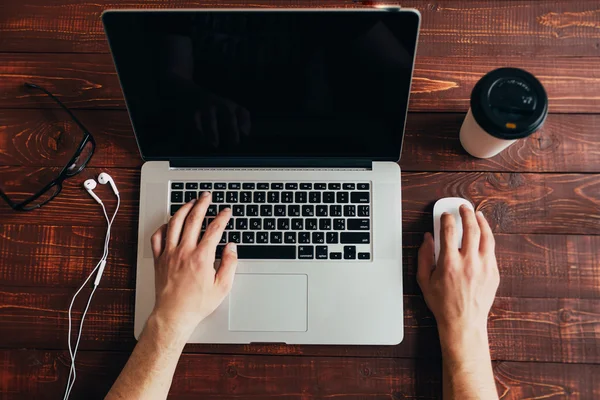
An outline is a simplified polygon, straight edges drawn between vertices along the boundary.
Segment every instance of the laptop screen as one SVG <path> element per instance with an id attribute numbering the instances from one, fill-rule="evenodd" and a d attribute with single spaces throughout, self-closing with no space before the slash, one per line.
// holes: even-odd
<path id="1" fill-rule="evenodd" d="M 103 20 L 141 153 L 144 160 L 163 160 L 209 158 L 347 158 L 397 161 L 400 155 L 419 26 L 419 13 L 408 11 L 199 11 L 112 11 L 104 13 Z"/>

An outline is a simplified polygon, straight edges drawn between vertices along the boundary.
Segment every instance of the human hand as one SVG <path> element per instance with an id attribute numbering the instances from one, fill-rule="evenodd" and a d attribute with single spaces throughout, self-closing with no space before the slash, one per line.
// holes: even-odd
<path id="1" fill-rule="evenodd" d="M 499 283 L 499 274 L 495 254 L 495 241 L 490 227 L 481 212 L 475 213 L 465 206 L 461 206 L 460 211 L 463 229 L 462 249 L 457 249 L 456 224 L 453 215 L 445 213 L 441 218 L 440 254 L 436 266 L 434 260 L 434 240 L 431 234 L 427 233 L 424 242 L 419 251 L 417 279 L 425 298 L 427 304 L 435 316 L 443 346 L 445 342 L 453 343 L 467 332 L 477 331 L 487 337 L 487 320 Z"/>
<path id="2" fill-rule="evenodd" d="M 204 235 L 199 242 L 201 225 L 211 201 L 211 194 L 205 191 L 197 202 L 189 202 L 179 209 L 167 224 L 162 226 L 152 236 L 151 241 L 155 264 L 156 301 L 152 316 L 180 336 L 189 337 L 200 322 L 209 315 L 220 305 L 231 289 L 237 265 L 237 252 L 235 243 L 229 243 L 223 251 L 221 265 L 217 272 L 214 268 L 216 249 L 231 214 L 231 209 L 224 209 L 208 226 Z"/>

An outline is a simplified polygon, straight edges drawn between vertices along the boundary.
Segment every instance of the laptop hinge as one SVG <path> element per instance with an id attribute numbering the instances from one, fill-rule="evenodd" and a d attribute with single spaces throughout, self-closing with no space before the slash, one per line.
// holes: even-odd
<path id="1" fill-rule="evenodd" d="M 373 159 L 325 158 L 305 158 L 301 159 L 285 158 L 226 158 L 218 159 L 213 158 L 209 159 L 178 159 L 169 161 L 171 168 L 255 168 L 356 168 L 372 168 Z"/>

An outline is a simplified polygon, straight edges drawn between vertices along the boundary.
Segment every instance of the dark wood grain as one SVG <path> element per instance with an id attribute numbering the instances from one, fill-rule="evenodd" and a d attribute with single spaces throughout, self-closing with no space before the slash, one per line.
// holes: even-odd
<path id="1" fill-rule="evenodd" d="M 416 360 L 400 359 L 360 358 L 237 356 L 184 354 L 177 367 L 169 398 L 178 399 L 200 398 L 205 399 L 308 399 L 325 398 L 348 399 L 382 398 L 395 400 L 412 398 L 437 399 L 441 397 L 441 369 L 435 364 L 427 365 Z M 600 385 L 595 377 L 600 373 L 600 365 L 570 365 L 566 364 L 501 362 L 493 364 L 497 388 L 502 400 L 567 399 L 591 399 L 600 396 Z M 67 352 L 36 350 L 2 350 L 0 354 L 0 376 L 5 376 L 4 384 L 0 386 L 0 395 L 7 400 L 27 398 L 56 399 L 63 391 L 68 373 L 69 360 Z M 72 398 L 101 399 L 108 391 L 127 359 L 127 354 L 112 352 L 81 352 L 78 356 L 79 362 L 77 380 Z"/>
<path id="2" fill-rule="evenodd" d="M 492 309 L 488 326 L 492 356 L 495 360 L 589 363 L 600 363 L 600 348 L 596 345 L 600 337 L 600 299 L 551 299 L 498 297 Z M 64 349 L 67 331 L 67 307 L 75 290 L 60 287 L 54 288 L 34 288 L 0 287 L 0 332 L 4 347 L 15 348 L 27 347 L 53 349 Z M 405 296 L 405 339 L 399 346 L 309 346 L 261 345 L 188 345 L 188 351 L 204 353 L 253 354 L 295 354 L 329 356 L 346 356 L 439 358 L 439 347 L 434 319 L 420 296 Z M 135 344 L 133 333 L 134 289 L 100 289 L 96 293 L 93 304 L 88 313 L 81 343 L 81 350 L 130 350 Z M 89 291 L 84 291 L 75 306 L 78 311 L 85 303 Z M 75 313 L 75 322 L 79 319 L 81 313 Z"/>
<path id="3" fill-rule="evenodd" d="M 471 90 L 477 81 L 485 74 L 495 68 L 509 66 L 524 68 L 539 77 L 548 92 L 550 111 L 554 113 L 600 113 L 600 98 L 597 94 L 600 90 L 600 57 L 562 58 L 549 58 L 542 63 L 534 59 L 523 58 L 469 57 L 471 58 L 428 56 L 420 56 L 416 60 L 410 105 L 410 111 L 464 111 L 468 109 Z M 32 54 L 0 53 L 0 108 L 37 108 L 43 105 L 55 107 L 44 95 L 22 87 L 25 80 L 42 85 L 59 97 L 67 105 L 74 108 L 124 108 L 124 102 L 111 58 L 109 54 Z"/>
<path id="4" fill-rule="evenodd" d="M 433 203 L 441 197 L 456 196 L 468 199 L 488 217 L 496 233 L 579 234 L 600 235 L 600 175 L 588 174 L 475 173 L 425 173 L 406 172 L 402 174 L 403 198 L 403 226 L 405 232 L 423 232 L 431 229 Z M 29 224 L 104 226 L 99 206 L 83 189 L 82 182 L 86 179 L 95 177 L 104 170 L 88 168 L 75 178 L 65 182 L 63 190 L 59 196 L 43 208 L 27 214 L 16 213 L 5 204 L 0 204 L 0 217 L 5 224 L 21 224 L 25 216 Z M 106 169 L 118 185 L 123 202 L 115 226 L 136 226 L 138 213 L 139 171 L 130 169 Z M 8 182 L 18 182 L 25 176 L 33 176 L 38 170 L 24 167 L 0 167 L 0 174 Z M 109 188 L 99 187 L 96 192 L 109 203 L 114 197 Z"/>
<path id="5" fill-rule="evenodd" d="M 541 172 L 600 172 L 600 123 L 600 115 L 578 114 L 551 114 L 542 129 L 526 139 L 519 141 L 494 158 L 483 160 L 469 156 L 461 147 L 458 135 L 465 113 L 410 113 L 408 117 L 402 157 L 400 163 L 403 171 L 518 171 Z M 33 110 L 0 110 L 0 144 L 0 165 L 29 166 L 51 166 L 62 167 L 71 147 L 64 145 L 63 138 L 80 138 L 80 130 L 63 111 L 55 109 Z M 97 143 L 97 150 L 89 166 L 102 167 L 140 167 L 142 163 L 127 113 L 123 111 L 99 111 L 77 110 L 76 115 L 92 133 Z"/>
<path id="6" fill-rule="evenodd" d="M 600 246 L 600 236 L 526 235 L 512 235 L 496 234 L 498 264 L 500 269 L 501 282 L 498 292 L 498 296 L 527 297 L 561 297 L 594 299 L 600 297 L 600 255 L 597 250 Z M 62 287 L 76 289 L 86 277 L 101 252 L 105 227 L 71 226 L 0 225 L 0 280 L 3 286 L 38 287 Z M 107 268 L 103 276 L 102 288 L 135 288 L 134 282 L 136 258 L 136 227 L 130 226 L 113 229 Z M 416 279 L 417 252 L 422 240 L 421 233 L 406 233 L 403 238 L 404 294 L 420 294 Z"/>
<path id="7" fill-rule="evenodd" d="M 523 1 L 512 1 L 509 8 L 504 1 L 463 1 L 455 0 L 433 3 L 414 0 L 398 2 L 404 7 L 416 7 L 423 15 L 419 53 L 423 55 L 471 57 L 476 56 L 504 57 L 509 56 L 536 56 L 540 57 L 600 55 L 600 7 L 595 0 Z M 309 0 L 291 1 L 246 1 L 238 0 L 223 2 L 217 1 L 169 0 L 157 4 L 131 0 L 126 2 L 103 0 L 91 3 L 78 3 L 71 0 L 54 1 L 51 8 L 42 0 L 6 3 L 0 16 L 0 51 L 57 52 L 109 52 L 99 16 L 103 10 L 118 8 L 158 8 L 175 7 L 180 8 L 216 7 L 354 7 L 362 3 L 348 0 L 313 1 Z M 365 0 L 364 5 L 377 3 Z M 386 0 L 385 4 L 399 3 Z"/>

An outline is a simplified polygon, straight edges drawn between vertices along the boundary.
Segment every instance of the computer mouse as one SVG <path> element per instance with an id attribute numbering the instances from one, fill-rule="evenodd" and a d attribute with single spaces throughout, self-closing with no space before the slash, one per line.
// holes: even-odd
<path id="1" fill-rule="evenodd" d="M 445 212 L 453 215 L 456 223 L 457 241 L 456 246 L 461 249 L 462 245 L 462 238 L 463 234 L 462 221 L 459 211 L 459 207 L 464 204 L 472 210 L 474 210 L 473 205 L 468 200 L 457 197 L 449 197 L 447 198 L 442 198 L 435 203 L 433 211 L 434 226 L 435 256 L 435 262 L 437 263 L 440 250 L 440 239 L 441 217 Z"/>

